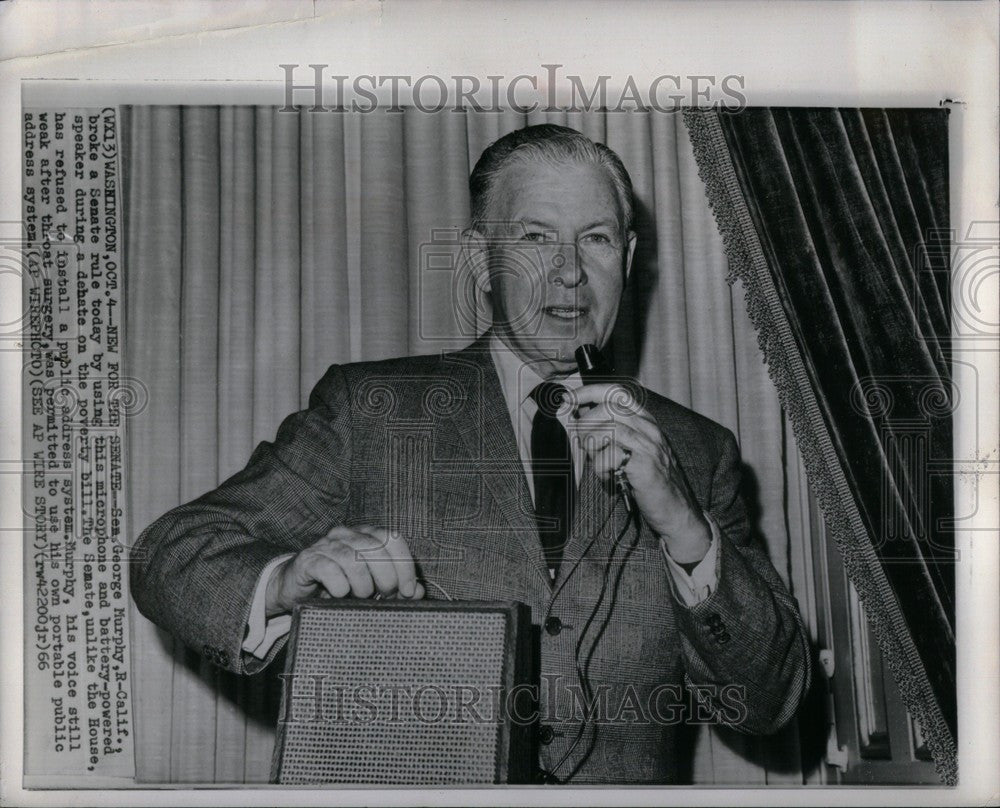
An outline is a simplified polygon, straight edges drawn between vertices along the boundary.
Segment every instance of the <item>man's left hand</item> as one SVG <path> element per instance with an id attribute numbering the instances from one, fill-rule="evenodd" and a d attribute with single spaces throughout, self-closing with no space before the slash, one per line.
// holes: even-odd
<path id="1" fill-rule="evenodd" d="M 649 527 L 659 536 L 671 558 L 678 563 L 692 563 L 700 561 L 708 551 L 711 540 L 711 530 L 686 481 L 668 442 L 654 419 L 625 386 L 618 384 L 591 384 L 571 390 L 577 412 L 570 419 L 569 432 L 578 436 L 597 473 L 604 479 L 610 478 L 618 468 L 624 468 L 638 506 Z"/>

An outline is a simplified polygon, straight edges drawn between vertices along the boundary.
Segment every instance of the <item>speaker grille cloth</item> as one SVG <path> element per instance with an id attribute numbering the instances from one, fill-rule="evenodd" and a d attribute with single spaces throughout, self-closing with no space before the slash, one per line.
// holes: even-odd
<path id="1" fill-rule="evenodd" d="M 289 721 L 286 725 L 279 782 L 289 784 L 330 783 L 421 784 L 494 783 L 501 717 L 494 698 L 502 678 L 506 621 L 502 613 L 350 608 L 302 610 L 294 664 Z M 321 696 L 317 699 L 316 680 L 321 677 Z M 475 698 L 475 709 L 461 707 L 463 697 L 467 706 Z"/>

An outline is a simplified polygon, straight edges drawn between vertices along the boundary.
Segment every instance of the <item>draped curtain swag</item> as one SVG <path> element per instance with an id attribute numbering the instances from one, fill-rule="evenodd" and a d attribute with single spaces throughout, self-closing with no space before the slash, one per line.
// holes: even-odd
<path id="1" fill-rule="evenodd" d="M 702 175 L 723 236 L 733 278 L 741 280 L 766 362 L 802 452 L 809 478 L 907 707 L 919 724 L 943 782 L 956 783 L 955 585 L 951 451 L 953 398 L 947 352 L 949 334 L 947 110 L 770 109 L 725 114 L 691 109 L 684 114 Z"/>

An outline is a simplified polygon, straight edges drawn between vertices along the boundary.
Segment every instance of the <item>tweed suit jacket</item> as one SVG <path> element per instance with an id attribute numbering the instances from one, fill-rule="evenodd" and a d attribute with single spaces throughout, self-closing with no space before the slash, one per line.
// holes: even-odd
<path id="1" fill-rule="evenodd" d="M 521 601 L 529 605 L 535 627 L 557 616 L 559 631 L 537 630 L 539 723 L 554 730 L 540 747 L 540 766 L 549 771 L 567 754 L 589 709 L 583 738 L 556 773 L 578 783 L 673 783 L 680 723 L 720 721 L 748 733 L 772 733 L 791 718 L 809 683 L 807 644 L 797 608 L 763 551 L 751 542 L 745 508 L 739 494 L 740 466 L 736 441 L 727 429 L 661 396 L 648 393 L 644 404 L 663 430 L 697 500 L 721 529 L 717 588 L 707 599 L 690 609 L 678 598 L 657 538 L 645 527 L 616 541 L 627 514 L 586 462 L 579 486 L 575 519 L 556 582 L 550 581 L 537 529 L 531 497 L 497 375 L 484 338 L 456 353 L 331 367 L 314 389 L 307 409 L 287 417 L 274 440 L 257 446 L 246 468 L 203 497 L 167 513 L 143 532 L 133 552 L 132 593 L 141 612 L 225 669 L 252 674 L 265 664 L 241 650 L 253 593 L 262 570 L 277 555 L 302 549 L 339 524 L 372 524 L 400 530 L 407 538 L 430 598 Z M 604 624 L 589 665 L 589 698 L 580 688 L 575 661 L 576 644 L 604 584 L 608 590 L 583 650 Z"/>

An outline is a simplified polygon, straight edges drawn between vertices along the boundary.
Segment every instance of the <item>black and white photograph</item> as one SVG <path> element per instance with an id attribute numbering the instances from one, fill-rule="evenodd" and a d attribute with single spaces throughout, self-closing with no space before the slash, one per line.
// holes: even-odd
<path id="1" fill-rule="evenodd" d="M 0 246 L 4 288 L 5 470 L 4 722 L 5 804 L 161 804 L 563 804 L 636 801 L 997 803 L 997 361 L 1000 264 L 997 2 L 625 3 L 619 11 L 598 3 L 177 3 L 65 3 L 12 0 L 0 17 L 64 26 L 60 49 L 4 31 L 4 205 Z M 790 80 L 766 55 L 780 41 Z M 694 32 L 718 34 L 701 56 Z"/>

